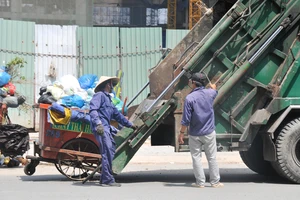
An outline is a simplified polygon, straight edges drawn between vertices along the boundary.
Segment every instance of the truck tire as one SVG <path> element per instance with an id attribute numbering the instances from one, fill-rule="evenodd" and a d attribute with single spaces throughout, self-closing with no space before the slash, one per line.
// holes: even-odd
<path id="1" fill-rule="evenodd" d="M 254 140 L 249 150 L 247 151 L 240 151 L 240 156 L 243 161 L 248 168 L 257 173 L 261 175 L 268 176 L 270 176 L 277 175 L 276 171 L 273 168 L 270 162 L 269 161 L 265 161 L 263 157 L 263 141 L 261 136 L 259 135 L 257 135 Z"/>
<path id="2" fill-rule="evenodd" d="M 276 151 L 277 161 L 273 162 L 272 164 L 275 170 L 283 177 L 295 183 L 300 183 L 300 118 L 298 118 L 293 120 L 284 126 L 280 132 L 276 140 Z"/>

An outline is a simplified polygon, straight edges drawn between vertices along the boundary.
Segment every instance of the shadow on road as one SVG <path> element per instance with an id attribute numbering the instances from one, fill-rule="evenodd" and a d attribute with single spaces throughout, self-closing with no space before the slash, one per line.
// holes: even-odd
<path id="1" fill-rule="evenodd" d="M 156 182 L 165 182 L 165 185 L 172 187 L 181 186 L 179 187 L 185 186 L 190 187 L 195 180 L 192 169 L 181 169 L 177 170 L 151 170 L 143 171 L 125 172 L 120 174 L 115 177 L 117 182 L 123 183 Z M 222 169 L 221 167 L 220 171 L 221 177 L 221 181 L 224 183 L 269 183 L 288 184 L 290 183 L 284 180 L 279 177 L 271 176 L 267 177 L 265 176 L 259 175 L 246 168 L 242 168 Z M 59 175 L 40 175 L 24 176 L 20 176 L 22 181 L 35 181 L 39 182 L 52 181 L 72 181 L 62 175 L 58 174 Z M 84 186 L 99 186 L 99 175 L 94 176 L 92 180 L 84 184 Z M 82 181 L 73 181 L 73 184 L 77 186 L 83 186 Z M 208 181 L 209 175 L 208 168 L 205 172 Z"/>
<path id="2" fill-rule="evenodd" d="M 164 170 L 144 171 L 123 173 L 117 176 L 116 175 L 116 180 L 121 183 L 150 182 L 157 182 L 180 183 L 186 183 L 187 186 L 190 186 L 195 180 L 192 169 L 182 169 L 178 170 Z M 261 183 L 271 183 L 286 184 L 290 183 L 277 176 L 264 176 L 257 174 L 253 172 L 247 168 L 240 168 L 224 169 L 220 168 L 221 181 L 225 183 L 246 183 L 250 182 Z M 209 180 L 209 172 L 206 168 L 205 172 L 207 180 Z M 178 186 L 178 184 L 174 184 L 174 186 Z M 169 186 L 173 186 L 170 183 Z"/>
<path id="3" fill-rule="evenodd" d="M 26 181 L 30 182 L 31 181 L 43 182 L 50 181 L 71 181 L 64 176 L 62 175 L 57 174 L 59 175 L 35 175 L 29 176 L 23 175 L 25 176 L 20 176 L 21 180 L 26 182 Z"/>

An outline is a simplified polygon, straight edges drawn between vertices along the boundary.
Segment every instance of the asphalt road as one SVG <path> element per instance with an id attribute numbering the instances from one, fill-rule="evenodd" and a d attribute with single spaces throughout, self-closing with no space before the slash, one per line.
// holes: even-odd
<path id="1" fill-rule="evenodd" d="M 218 160 L 220 168 L 221 179 L 225 186 L 224 188 L 211 188 L 208 183 L 205 188 L 195 188 L 190 186 L 194 181 L 190 156 L 189 153 L 173 153 L 173 147 L 164 146 L 162 147 L 152 147 L 146 143 L 140 150 L 120 175 L 116 176 L 116 181 L 122 183 L 122 187 L 118 188 L 104 188 L 99 185 L 98 177 L 84 184 L 78 182 L 70 181 L 58 172 L 55 167 L 46 163 L 37 166 L 35 175 L 30 176 L 26 176 L 23 171 L 23 167 L 10 168 L 0 167 L 0 195 L 1 199 L 52 200 L 60 199 L 69 200 L 96 200 L 100 199 L 119 200 L 151 200 L 170 199 L 174 200 L 178 199 L 204 199 L 208 200 L 217 199 L 240 199 L 247 200 L 260 199 L 285 200 L 283 199 L 295 200 L 300 198 L 300 185 L 292 184 L 277 178 L 260 176 L 249 170 L 241 161 L 237 152 L 229 153 L 218 153 Z M 205 168 L 206 175 L 208 176 L 207 163 L 204 157 L 203 161 Z"/>

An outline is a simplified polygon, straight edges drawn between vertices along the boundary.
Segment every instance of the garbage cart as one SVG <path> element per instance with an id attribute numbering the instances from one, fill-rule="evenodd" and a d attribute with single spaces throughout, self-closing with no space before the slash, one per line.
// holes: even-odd
<path id="1" fill-rule="evenodd" d="M 53 163 L 59 172 L 71 180 L 81 180 L 87 177 L 89 171 L 93 171 L 100 163 L 101 159 L 101 155 L 99 153 L 99 146 L 92 133 L 88 123 L 78 122 L 71 122 L 66 125 L 61 125 L 51 124 L 48 120 L 48 108 L 52 105 L 48 104 L 40 104 L 36 106 L 39 110 L 40 114 L 39 140 L 34 142 L 34 156 L 29 155 L 25 157 L 31 161 L 25 166 L 24 171 L 26 175 L 31 175 L 35 173 L 36 167 L 40 162 L 44 162 Z"/>

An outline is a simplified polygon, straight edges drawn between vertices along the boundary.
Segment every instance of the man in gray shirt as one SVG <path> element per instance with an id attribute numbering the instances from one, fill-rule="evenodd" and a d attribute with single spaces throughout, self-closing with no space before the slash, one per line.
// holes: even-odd
<path id="1" fill-rule="evenodd" d="M 214 117 L 213 102 L 217 95 L 216 85 L 209 83 L 210 87 L 209 89 L 204 89 L 207 82 L 206 74 L 202 73 L 194 73 L 191 78 L 192 84 L 192 93 L 188 94 L 185 100 L 180 132 L 178 139 L 179 144 L 184 144 L 183 138 L 188 126 L 189 126 L 189 146 L 192 158 L 193 164 L 193 169 L 196 180 L 196 182 L 193 186 L 201 188 L 205 187 L 205 183 L 206 179 L 204 171 L 201 163 L 202 153 L 202 147 L 204 147 L 205 154 L 209 164 L 210 182 L 211 186 L 215 188 L 222 187 L 224 186 L 220 181 L 219 169 L 217 164 L 216 157 L 217 149 L 216 144 L 215 119 Z"/>

